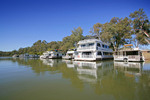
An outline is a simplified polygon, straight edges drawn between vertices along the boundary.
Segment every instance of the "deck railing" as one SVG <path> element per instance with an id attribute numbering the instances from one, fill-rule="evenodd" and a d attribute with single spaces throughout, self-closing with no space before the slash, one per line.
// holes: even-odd
<path id="1" fill-rule="evenodd" d="M 82 58 L 94 58 L 94 56 L 92 55 L 82 55 Z"/>
<path id="2" fill-rule="evenodd" d="M 128 57 L 128 59 L 135 59 L 140 58 L 140 55 L 130 55 L 126 56 L 120 55 L 114 55 L 115 58 L 121 58 Z"/>
<path id="3" fill-rule="evenodd" d="M 87 47 L 79 47 L 78 50 L 82 50 L 89 49 L 87 50 L 96 49 L 95 46 L 89 46 Z"/>

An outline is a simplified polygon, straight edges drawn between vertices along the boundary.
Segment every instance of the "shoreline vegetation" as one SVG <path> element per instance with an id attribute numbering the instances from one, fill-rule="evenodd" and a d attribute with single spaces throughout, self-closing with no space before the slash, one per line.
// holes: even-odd
<path id="1" fill-rule="evenodd" d="M 116 51 L 124 46 L 122 45 L 129 44 L 133 44 L 135 48 L 136 47 L 137 47 L 150 44 L 150 22 L 147 16 L 143 10 L 144 9 L 139 9 L 139 10 L 134 12 L 129 15 L 129 17 L 121 18 L 115 17 L 110 20 L 111 21 L 103 24 L 99 23 L 94 24 L 92 28 L 91 28 L 89 32 L 92 35 L 89 35 L 83 36 L 83 30 L 81 27 L 75 28 L 71 31 L 72 34 L 63 38 L 62 41 L 54 41 L 48 42 L 44 40 L 39 40 L 36 42 L 30 47 L 20 48 L 19 50 L 15 50 L 8 52 L 0 51 L 0 56 L 11 56 L 15 54 L 24 54 L 26 53 L 34 55 L 40 55 L 44 52 L 47 51 L 56 50 L 60 50 L 64 53 L 69 49 L 75 49 L 78 41 L 89 38 L 95 38 L 99 39 L 104 42 L 109 43 L 110 43 L 110 47 L 115 51 Z M 149 61 L 150 59 L 150 58 L 148 59 Z"/>

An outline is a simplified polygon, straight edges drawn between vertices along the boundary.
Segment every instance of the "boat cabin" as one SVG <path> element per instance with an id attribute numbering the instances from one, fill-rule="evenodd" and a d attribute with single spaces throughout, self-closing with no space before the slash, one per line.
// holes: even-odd
<path id="1" fill-rule="evenodd" d="M 109 48 L 108 44 L 101 41 L 97 39 L 87 39 L 85 40 L 79 41 L 78 44 L 77 53 L 75 55 L 75 60 L 87 60 L 91 61 L 96 60 L 111 59 L 114 57 L 112 56 L 113 52 L 112 49 Z"/>
<path id="2" fill-rule="evenodd" d="M 114 53 L 114 60 L 117 61 L 126 61 L 124 62 L 131 61 L 144 61 L 144 56 L 142 54 L 141 50 L 140 50 L 137 48 L 131 48 L 129 49 L 119 50 L 115 52 Z"/>

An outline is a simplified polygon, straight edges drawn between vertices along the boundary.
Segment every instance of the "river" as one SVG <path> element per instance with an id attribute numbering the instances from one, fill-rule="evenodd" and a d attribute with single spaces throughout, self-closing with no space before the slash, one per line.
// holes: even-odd
<path id="1" fill-rule="evenodd" d="M 90 62 L 80 61 L 75 61 L 59 59 L 47 59 L 49 60 L 43 59 L 44 60 L 38 59 L 28 59 L 10 58 L 6 58 L 2 57 L 4 58 L 0 58 L 0 100 L 150 100 L 150 63 L 146 62 L 140 63 L 136 62 L 130 62 L 126 63 L 122 62 L 115 62 L 111 60 L 107 61 Z"/>

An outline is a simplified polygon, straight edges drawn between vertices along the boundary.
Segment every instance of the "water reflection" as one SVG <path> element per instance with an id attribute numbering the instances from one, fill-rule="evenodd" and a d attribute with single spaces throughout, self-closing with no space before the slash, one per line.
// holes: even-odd
<path id="1" fill-rule="evenodd" d="M 114 62 L 114 68 L 120 71 L 122 71 L 126 74 L 124 75 L 128 77 L 141 76 L 142 72 L 142 67 L 143 69 L 144 63 L 142 62 Z"/>
<path id="2" fill-rule="evenodd" d="M 62 62 L 66 63 L 67 67 L 70 68 L 74 68 L 75 67 L 72 60 L 62 60 Z"/>
<path id="3" fill-rule="evenodd" d="M 45 73 L 52 74 L 61 74 L 62 79 L 68 79 L 72 86 L 78 89 L 83 91 L 85 89 L 89 90 L 85 92 L 87 92 L 92 91 L 100 96 L 104 96 L 103 100 L 107 98 L 105 97 L 110 97 L 111 99 L 120 100 L 124 99 L 125 100 L 137 100 L 135 99 L 141 100 L 145 100 L 149 99 L 150 87 L 150 63 L 138 63 L 130 62 L 126 63 L 122 62 L 104 61 L 96 62 L 76 61 L 69 60 L 53 59 L 7 59 L 17 63 L 19 64 L 17 65 L 23 65 L 27 67 L 30 67 L 32 71 L 38 75 L 45 75 Z M 59 81 L 58 81 L 58 82 L 62 83 Z"/>
<path id="4" fill-rule="evenodd" d="M 39 59 L 44 62 L 42 63 L 45 65 L 50 65 L 52 67 L 56 67 L 60 62 L 61 64 L 61 60 L 57 59 L 53 60 L 54 59 Z"/>

